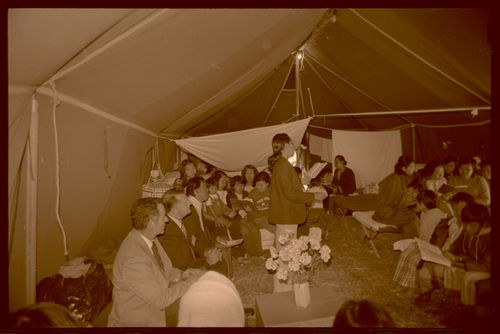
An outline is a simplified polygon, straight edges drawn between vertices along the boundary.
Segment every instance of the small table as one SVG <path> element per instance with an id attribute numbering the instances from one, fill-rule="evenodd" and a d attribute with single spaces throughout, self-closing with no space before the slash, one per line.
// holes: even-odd
<path id="1" fill-rule="evenodd" d="M 339 293 L 332 287 L 325 286 L 323 287 L 310 287 L 311 301 L 310 306 L 303 308 L 295 305 L 294 292 L 290 291 L 260 295 L 256 297 L 256 323 L 257 327 L 332 327 L 335 315 L 344 301 L 339 297 Z"/>

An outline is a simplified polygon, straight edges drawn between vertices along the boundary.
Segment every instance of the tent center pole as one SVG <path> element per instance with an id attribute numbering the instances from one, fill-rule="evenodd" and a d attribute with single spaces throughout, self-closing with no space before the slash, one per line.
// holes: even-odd
<path id="1" fill-rule="evenodd" d="M 26 279 L 25 283 L 26 293 L 26 305 L 34 304 L 36 300 L 37 266 L 37 261 L 36 257 L 37 253 L 37 197 L 38 165 L 38 137 L 39 123 L 38 102 L 33 94 L 32 101 L 32 105 L 29 134 L 27 155 L 26 182 L 27 203 L 26 208 L 26 217 L 25 250 L 26 254 L 25 261 Z"/>

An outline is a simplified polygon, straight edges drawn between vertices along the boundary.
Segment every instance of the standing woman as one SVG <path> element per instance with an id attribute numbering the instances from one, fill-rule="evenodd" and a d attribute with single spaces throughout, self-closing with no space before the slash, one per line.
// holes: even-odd
<path id="1" fill-rule="evenodd" d="M 273 173 L 271 177 L 270 194 L 269 222 L 276 225 L 275 244 L 278 251 L 281 247 L 279 240 L 279 236 L 287 230 L 291 231 L 297 236 L 297 226 L 305 222 L 306 218 L 306 204 L 311 203 L 315 200 L 322 201 L 326 196 L 322 193 L 310 193 L 304 192 L 300 178 L 288 160 L 294 153 L 293 143 L 288 135 L 283 132 L 274 136 L 272 140 L 272 145 L 273 153 L 268 159 L 269 170 Z M 279 282 L 276 276 L 274 278 L 274 291 L 291 290 L 291 284 L 284 284 Z"/>
<path id="2" fill-rule="evenodd" d="M 346 167 L 347 163 L 344 156 L 341 155 L 337 155 L 334 160 L 335 170 L 333 178 L 334 194 L 338 194 L 348 196 L 356 191 L 356 185 L 354 172 L 350 168 Z"/>

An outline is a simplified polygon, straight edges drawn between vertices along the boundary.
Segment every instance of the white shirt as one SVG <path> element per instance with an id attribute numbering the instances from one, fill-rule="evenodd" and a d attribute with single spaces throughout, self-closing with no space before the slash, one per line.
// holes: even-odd
<path id="1" fill-rule="evenodd" d="M 139 232 L 140 235 L 144 240 L 148 246 L 148 247 L 153 254 L 154 255 L 152 248 L 153 242 L 153 241 L 147 238 L 141 233 Z"/>
<path id="2" fill-rule="evenodd" d="M 430 242 L 433 233 L 435 228 L 439 222 L 443 219 L 447 217 L 447 214 L 442 211 L 438 208 L 433 208 L 421 214 L 421 218 L 420 231 L 419 238 L 428 242 Z"/>
<path id="3" fill-rule="evenodd" d="M 199 218 L 200 224 L 202 231 L 205 231 L 203 222 L 202 213 L 202 209 L 203 203 L 193 196 L 189 196 L 188 199 L 195 209 L 197 213 Z"/>

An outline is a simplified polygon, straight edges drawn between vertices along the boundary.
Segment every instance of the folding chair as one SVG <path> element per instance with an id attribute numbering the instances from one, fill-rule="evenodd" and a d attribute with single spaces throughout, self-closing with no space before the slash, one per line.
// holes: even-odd
<path id="1" fill-rule="evenodd" d="M 389 232 L 390 233 L 398 233 L 401 231 L 397 226 L 384 224 L 376 221 L 372 218 L 374 211 L 356 211 L 352 213 L 352 217 L 361 224 L 363 230 L 364 238 L 368 240 L 369 243 L 377 258 L 381 258 L 377 249 L 374 243 L 374 240 L 379 233 Z"/>

